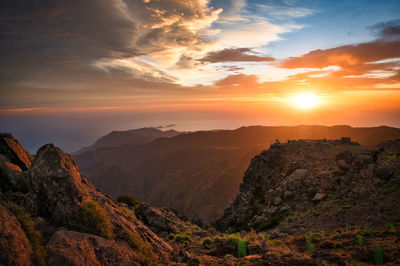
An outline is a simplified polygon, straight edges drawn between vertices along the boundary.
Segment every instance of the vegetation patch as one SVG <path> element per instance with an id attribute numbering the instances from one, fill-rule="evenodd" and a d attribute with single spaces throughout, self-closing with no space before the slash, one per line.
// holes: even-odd
<path id="1" fill-rule="evenodd" d="M 247 245 L 245 240 L 241 239 L 238 240 L 237 249 L 238 254 L 237 252 L 237 254 L 239 258 L 243 258 L 243 257 L 247 256 L 247 250 L 246 252 Z"/>
<path id="2" fill-rule="evenodd" d="M 36 229 L 36 225 L 35 221 L 31 218 L 30 214 L 22 207 L 13 202 L 8 202 L 7 206 L 15 215 L 21 224 L 25 232 L 31 243 L 33 250 L 35 262 L 38 265 L 46 265 L 46 259 L 47 255 L 44 246 L 44 240 L 41 233 Z"/>
<path id="3" fill-rule="evenodd" d="M 69 223 L 71 228 L 77 231 L 86 233 L 99 235 L 111 239 L 113 236 L 113 226 L 107 213 L 98 203 L 92 200 L 87 200 L 82 204 L 80 208 Z"/>
<path id="4" fill-rule="evenodd" d="M 151 245 L 140 238 L 140 236 L 135 232 L 124 229 L 118 233 L 118 237 L 123 240 L 127 242 L 131 247 L 139 251 L 140 253 L 139 257 L 138 258 L 141 264 L 144 265 L 156 265 L 155 261 L 154 260 L 155 255 L 154 254 Z"/>
<path id="5" fill-rule="evenodd" d="M 125 195 L 121 195 L 117 197 L 117 201 L 121 203 L 127 204 L 129 207 L 133 207 L 137 206 L 140 202 L 134 196 L 127 194 Z"/>

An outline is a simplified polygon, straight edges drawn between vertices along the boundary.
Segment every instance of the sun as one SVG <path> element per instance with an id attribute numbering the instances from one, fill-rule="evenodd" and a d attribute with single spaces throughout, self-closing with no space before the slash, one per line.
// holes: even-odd
<path id="1" fill-rule="evenodd" d="M 297 108 L 307 110 L 312 109 L 317 106 L 321 103 L 321 100 L 319 96 L 314 93 L 299 93 L 290 98 L 290 103 Z"/>

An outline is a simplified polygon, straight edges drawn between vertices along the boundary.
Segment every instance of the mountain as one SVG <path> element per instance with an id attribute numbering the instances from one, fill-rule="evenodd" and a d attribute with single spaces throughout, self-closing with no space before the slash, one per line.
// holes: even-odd
<path id="1" fill-rule="evenodd" d="M 88 147 L 85 147 L 76 152 L 77 154 L 102 148 L 117 147 L 128 144 L 135 145 L 147 143 L 159 138 L 163 137 L 168 138 L 181 134 L 182 133 L 174 130 L 169 130 L 163 131 L 156 128 L 150 127 L 148 128 L 143 128 L 124 131 L 113 131 L 105 136 L 100 138 L 92 145 Z"/>
<path id="2" fill-rule="evenodd" d="M 53 145 L 48 143 L 38 150 L 35 156 L 31 156 L 11 134 L 0 133 L 0 265 L 224 265 L 369 265 L 374 264 L 399 265 L 400 261 L 400 154 L 400 139 L 385 142 L 375 146 L 362 146 L 348 138 L 337 140 L 299 140 L 286 143 L 274 144 L 254 157 L 246 171 L 235 200 L 225 211 L 223 216 L 213 223 L 216 227 L 201 227 L 188 221 L 175 210 L 168 208 L 159 208 L 138 201 L 131 195 L 123 195 L 115 199 L 100 192 L 80 172 L 72 157 Z"/>
<path id="3" fill-rule="evenodd" d="M 239 128 L 235 130 L 202 131 L 178 135 L 170 138 L 159 138 L 149 143 L 100 149 L 81 153 L 74 156 L 82 172 L 103 192 L 114 195 L 125 194 L 134 194 L 141 200 L 156 206 L 167 206 L 175 209 L 191 219 L 200 219 L 206 223 L 210 222 L 221 216 L 224 210 L 234 199 L 239 191 L 239 185 L 252 157 L 268 147 L 277 138 L 282 141 L 298 139 L 336 139 L 343 136 L 347 136 L 364 145 L 375 145 L 383 141 L 400 138 L 400 129 L 387 127 L 355 128 L 348 126 L 304 126 L 282 127 L 251 126 Z"/>

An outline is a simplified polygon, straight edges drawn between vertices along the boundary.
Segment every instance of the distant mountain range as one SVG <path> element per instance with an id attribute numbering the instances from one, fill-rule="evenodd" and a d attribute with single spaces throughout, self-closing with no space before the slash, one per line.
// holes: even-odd
<path id="1" fill-rule="evenodd" d="M 82 173 L 100 189 L 105 193 L 116 195 L 129 193 L 135 195 L 142 201 L 148 202 L 156 206 L 165 206 L 174 208 L 191 219 L 200 219 L 204 222 L 209 222 L 221 216 L 224 209 L 232 202 L 239 191 L 239 186 L 243 179 L 243 174 L 254 156 L 266 148 L 278 138 L 282 142 L 297 139 L 337 139 L 343 137 L 349 137 L 363 145 L 375 145 L 387 140 L 400 138 L 400 129 L 388 127 L 355 128 L 348 126 L 307 126 L 256 126 L 244 127 L 233 130 L 203 131 L 180 134 L 176 131 L 162 131 L 152 128 L 113 132 L 97 141 L 94 145 L 81 150 L 73 155 Z"/>
<path id="2" fill-rule="evenodd" d="M 182 133 L 174 130 L 163 131 L 156 128 L 148 127 L 150 128 L 143 128 L 124 131 L 113 131 L 105 136 L 100 138 L 92 145 L 88 147 L 85 147 L 76 152 L 77 154 L 102 148 L 115 147 L 127 144 L 134 145 L 147 143 L 161 137 L 172 137 L 178 135 Z"/>

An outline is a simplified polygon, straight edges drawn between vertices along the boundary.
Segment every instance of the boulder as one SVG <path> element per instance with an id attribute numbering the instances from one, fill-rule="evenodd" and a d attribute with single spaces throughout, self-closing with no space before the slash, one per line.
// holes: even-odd
<path id="1" fill-rule="evenodd" d="M 351 165 L 349 164 L 345 161 L 341 159 L 341 160 L 336 161 L 338 167 L 342 170 L 347 170 L 351 168 Z"/>
<path id="2" fill-rule="evenodd" d="M 88 197 L 88 191 L 83 179 L 80 175 L 78 168 L 70 155 L 63 152 L 63 151 L 51 144 L 47 144 L 38 150 L 37 154 L 28 172 L 30 177 L 30 181 L 33 191 L 40 196 L 41 205 L 40 207 L 41 211 L 49 215 L 56 220 L 64 220 L 69 218 L 73 212 L 77 209 L 84 199 Z"/>
<path id="3" fill-rule="evenodd" d="M 278 197 L 277 196 L 274 200 L 273 204 L 277 206 L 281 204 L 282 203 L 282 199 Z"/>
<path id="4" fill-rule="evenodd" d="M 391 166 L 384 165 L 377 167 L 375 170 L 376 175 L 380 178 L 385 180 L 389 180 L 394 174 L 395 172 L 395 168 Z"/>
<path id="5" fill-rule="evenodd" d="M 313 198 L 312 200 L 315 201 L 319 201 L 323 200 L 326 196 L 326 194 L 322 193 L 316 193 Z"/>
<path id="6" fill-rule="evenodd" d="M 145 203 L 141 203 L 136 209 L 135 213 L 140 220 L 144 223 L 149 226 L 152 231 L 159 235 L 163 232 L 168 234 L 171 233 L 176 233 L 178 230 L 175 224 L 181 220 L 171 211 L 166 210 L 168 209 L 163 209 L 150 206 L 150 205 Z"/>
<path id="7" fill-rule="evenodd" d="M 71 231 L 60 230 L 53 234 L 46 247 L 48 255 L 48 264 L 51 265 L 140 265 L 138 259 L 138 253 L 136 252 L 124 241 L 109 240 L 98 236 Z"/>
<path id="8" fill-rule="evenodd" d="M 0 265 L 11 265 L 33 265 L 32 260 L 32 248 L 30 243 L 25 233 L 16 217 L 1 204 L 0 205 Z"/>
<path id="9" fill-rule="evenodd" d="M 14 138 L 10 133 L 0 133 L 0 154 L 2 154 L 2 160 L 11 162 L 19 167 L 20 169 L 25 170 L 29 168 L 33 160 L 33 156 L 28 153 L 25 148 L 21 145 L 19 141 Z"/>
<path id="10" fill-rule="evenodd" d="M 337 162 L 341 160 L 345 161 L 347 164 L 351 164 L 353 161 L 353 155 L 349 150 L 345 150 L 339 153 L 335 156 L 335 159 Z"/>

